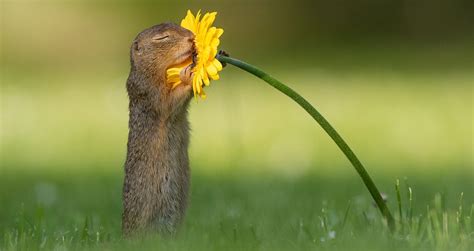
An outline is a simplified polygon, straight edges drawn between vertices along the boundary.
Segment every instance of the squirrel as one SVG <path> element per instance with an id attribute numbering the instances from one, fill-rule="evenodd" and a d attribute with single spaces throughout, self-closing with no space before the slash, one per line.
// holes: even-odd
<path id="1" fill-rule="evenodd" d="M 182 70 L 180 76 L 182 83 L 173 89 L 166 81 L 166 70 L 170 67 L 192 61 L 195 54 L 194 41 L 194 34 L 190 31 L 170 22 L 149 27 L 137 35 L 132 44 L 130 51 L 131 69 L 126 84 L 129 100 L 129 129 L 123 191 L 123 201 L 122 230 L 125 237 L 141 231 L 150 230 L 162 233 L 174 234 L 184 217 L 187 205 L 190 175 L 188 152 L 189 138 L 188 106 L 192 97 L 192 76 L 191 65 Z"/>

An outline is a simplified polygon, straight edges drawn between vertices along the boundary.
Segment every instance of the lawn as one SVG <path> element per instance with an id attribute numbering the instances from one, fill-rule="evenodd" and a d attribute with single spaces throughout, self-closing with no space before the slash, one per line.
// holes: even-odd
<path id="1" fill-rule="evenodd" d="M 365 189 L 354 175 L 334 176 L 309 173 L 299 178 L 286 178 L 272 174 L 248 175 L 237 171 L 217 176 L 195 172 L 193 176 L 191 201 L 185 224 L 176 237 L 162 239 L 156 236 L 147 236 L 139 240 L 122 240 L 120 235 L 121 191 L 122 176 L 119 169 L 115 171 L 83 172 L 79 171 L 33 172 L 4 172 L 1 177 L 1 200 L 0 217 L 2 236 L 0 244 L 1 250 L 80 250 L 84 249 L 115 250 L 322 250 L 473 250 L 473 222 L 472 177 L 452 173 L 438 177 L 401 179 L 402 217 L 400 222 L 394 185 L 395 181 L 389 177 L 377 177 L 382 190 L 387 194 L 390 207 L 396 215 L 398 227 L 394 235 L 390 234 Z M 412 188 L 413 201 L 409 200 L 407 184 Z M 464 191 L 464 200 L 460 201 L 460 191 Z"/>
<path id="2" fill-rule="evenodd" d="M 99 77 L 83 75 L 78 80 L 61 76 L 30 77 L 11 74 L 6 80 L 2 92 L 2 126 L 0 182 L 0 250 L 260 250 L 470 250 L 474 248 L 472 134 L 472 73 L 440 74 L 398 74 L 390 72 L 352 71 L 335 74 L 308 68 L 295 72 L 275 71 L 277 76 L 297 89 L 321 110 L 347 140 L 364 163 L 382 192 L 386 194 L 389 206 L 397 221 L 397 230 L 391 235 L 356 173 L 338 149 L 304 111 L 282 96 L 253 78 L 229 69 L 209 90 L 207 101 L 192 102 L 190 118 L 193 129 L 191 147 L 192 183 L 190 205 L 184 225 L 175 237 L 144 236 L 137 240 L 122 240 L 120 231 L 121 196 L 127 127 L 127 100 L 124 90 L 124 74 L 110 74 Z M 395 185 L 400 179 L 401 218 Z"/>

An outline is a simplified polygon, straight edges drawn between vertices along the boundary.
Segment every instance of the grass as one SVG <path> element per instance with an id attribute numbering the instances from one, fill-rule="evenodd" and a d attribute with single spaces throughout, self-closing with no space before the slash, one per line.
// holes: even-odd
<path id="1" fill-rule="evenodd" d="M 209 88 L 207 101 L 192 104 L 190 115 L 192 134 L 190 153 L 193 173 L 190 205 L 185 223 L 177 236 L 173 238 L 146 236 L 138 240 L 123 240 L 120 233 L 121 191 L 127 129 L 127 100 L 124 88 L 128 64 L 118 71 L 103 72 L 102 66 L 94 72 L 83 72 L 67 66 L 71 71 L 37 74 L 19 68 L 2 76 L 0 146 L 0 250 L 320 250 L 474 250 L 472 129 L 472 84 L 474 76 L 471 70 L 445 71 L 406 66 L 410 71 L 387 67 L 357 68 L 365 61 L 351 60 L 347 63 L 358 62 L 352 70 L 334 66 L 331 70 L 311 64 L 269 69 L 264 63 L 260 66 L 299 92 L 320 110 L 347 141 L 362 161 L 382 192 L 387 195 L 389 208 L 396 218 L 397 226 L 395 233 L 390 234 L 368 193 L 353 169 L 328 136 L 295 104 L 256 79 L 231 68 L 226 69 L 221 80 Z M 414 58 L 407 52 L 399 57 Z"/>
<path id="2" fill-rule="evenodd" d="M 48 172 L 4 171 L 0 179 L 1 202 L 0 217 L 0 250 L 193 250 L 400 250 L 470 250 L 474 247 L 473 202 L 471 179 L 460 174 L 428 179 L 417 177 L 397 183 L 388 177 L 378 177 L 382 188 L 387 195 L 389 204 L 396 217 L 398 227 L 392 236 L 366 191 L 355 175 L 342 176 L 320 175 L 316 173 L 309 173 L 299 178 L 290 178 L 273 174 L 243 175 L 237 171 L 217 176 L 194 172 L 192 179 L 192 195 L 186 221 L 178 235 L 173 238 L 161 238 L 157 236 L 145 236 L 139 240 L 122 240 L 120 235 L 121 189 L 122 176 L 120 170 L 89 172 L 52 170 Z M 446 185 L 438 188 L 441 178 Z M 97 165 L 97 170 L 111 170 Z M 392 189 L 386 184 L 399 184 Z M 463 190 L 466 195 L 462 198 Z"/>

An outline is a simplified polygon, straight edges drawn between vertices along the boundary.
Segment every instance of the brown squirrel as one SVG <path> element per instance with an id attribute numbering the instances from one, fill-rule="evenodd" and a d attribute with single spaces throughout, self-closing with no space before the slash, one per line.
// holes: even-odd
<path id="1" fill-rule="evenodd" d="M 130 54 L 131 68 L 126 86 L 129 98 L 129 130 L 123 192 L 123 204 L 122 227 L 124 235 L 128 236 L 139 231 L 152 229 L 162 233 L 174 233 L 184 217 L 186 208 L 190 178 L 188 153 L 189 135 L 189 125 L 187 115 L 187 111 L 192 95 L 192 79 L 191 66 L 184 69 L 180 76 L 182 83 L 173 89 L 166 82 L 166 70 L 172 66 L 192 60 L 194 52 L 194 36 L 192 32 L 173 23 L 164 23 L 146 29 L 137 35 L 132 44 Z"/>

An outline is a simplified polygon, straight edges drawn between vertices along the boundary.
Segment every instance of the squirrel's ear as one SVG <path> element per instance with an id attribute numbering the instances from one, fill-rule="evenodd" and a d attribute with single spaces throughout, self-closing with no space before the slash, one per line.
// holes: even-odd
<path id="1" fill-rule="evenodd" d="M 141 47 L 139 45 L 138 41 L 134 41 L 132 46 L 133 48 L 134 53 L 138 54 L 139 56 L 141 53 Z"/>

